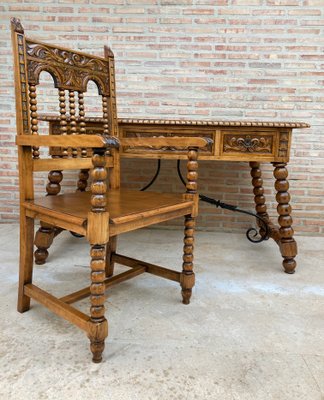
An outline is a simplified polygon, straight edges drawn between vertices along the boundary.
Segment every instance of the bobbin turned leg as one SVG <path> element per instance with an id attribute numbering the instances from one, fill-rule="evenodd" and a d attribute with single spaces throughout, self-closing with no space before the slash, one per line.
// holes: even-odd
<path id="1" fill-rule="evenodd" d="M 51 225 L 48 224 L 41 221 L 40 223 L 40 227 L 36 233 L 34 243 L 37 248 L 34 254 L 36 264 L 41 265 L 45 263 L 48 256 L 48 249 L 51 245 L 56 234 L 60 232 L 55 232 L 55 228 Z M 63 175 L 61 171 L 53 171 L 55 170 L 49 172 L 48 177 L 49 181 L 46 187 L 47 195 L 50 196 L 56 195 L 60 192 L 61 188 L 60 183 L 63 179 Z"/>
<path id="2" fill-rule="evenodd" d="M 251 170 L 252 184 L 253 188 L 255 207 L 256 212 L 266 223 L 270 223 L 268 212 L 267 214 L 266 200 L 264 194 L 262 174 L 259 162 L 251 162 L 249 163 Z M 265 237 L 266 233 L 263 225 L 257 220 L 259 227 L 259 232 L 261 237 Z"/>
<path id="3" fill-rule="evenodd" d="M 185 218 L 185 227 L 184 232 L 185 234 L 184 239 L 184 243 L 183 268 L 180 279 L 180 283 L 182 288 L 182 292 L 183 304 L 189 304 L 192 293 L 192 289 L 195 283 L 195 275 L 193 271 L 193 254 L 194 236 L 195 218 L 188 214 Z"/>
<path id="4" fill-rule="evenodd" d="M 106 184 L 107 172 L 105 166 L 105 149 L 94 149 L 94 153 L 92 158 L 93 168 L 91 172 L 92 177 L 91 192 L 91 210 L 88 214 L 87 233 L 87 238 L 91 245 L 91 271 L 90 300 L 91 302 L 89 328 L 88 336 L 90 340 L 90 348 L 93 355 L 93 362 L 98 363 L 102 361 L 102 353 L 104 349 L 104 341 L 108 334 L 108 323 L 104 316 L 105 310 L 104 304 L 105 298 L 105 246 L 109 239 L 109 214 L 106 210 L 106 203 L 107 199 L 106 194 L 107 188 Z"/>
<path id="5" fill-rule="evenodd" d="M 291 226 L 292 224 L 290 200 L 290 196 L 288 192 L 289 184 L 287 179 L 288 173 L 285 163 L 278 162 L 273 164 L 275 168 L 274 171 L 274 176 L 276 180 L 275 184 L 275 188 L 277 192 L 276 199 L 278 203 L 277 209 L 279 216 L 278 221 L 280 226 L 279 231 L 280 236 L 279 245 L 282 257 L 284 258 L 283 265 L 285 272 L 291 274 L 295 272 L 296 264 L 295 257 L 297 254 L 297 245 L 293 237 L 294 232 Z"/>
<path id="6" fill-rule="evenodd" d="M 91 245 L 91 284 L 90 288 L 91 294 L 90 299 L 91 303 L 90 314 L 91 317 L 90 322 L 90 330 L 88 335 L 90 340 L 90 349 L 93 355 L 92 362 L 98 363 L 102 361 L 102 355 L 105 345 L 104 341 L 108 334 L 108 323 L 104 316 L 105 310 L 104 304 L 105 298 L 105 286 L 104 282 L 105 276 L 105 246 L 101 245 Z"/>
<path id="7" fill-rule="evenodd" d="M 183 259 L 182 272 L 180 278 L 180 284 L 182 288 L 182 296 L 184 304 L 189 304 L 192 292 L 192 289 L 195 283 L 195 275 L 193 271 L 193 258 L 194 238 L 195 218 L 198 213 L 198 201 L 197 184 L 198 172 L 197 174 L 198 166 L 198 161 L 197 163 L 198 153 L 197 148 L 189 148 L 188 154 L 187 173 L 186 193 L 184 194 L 185 199 L 192 200 L 194 201 L 194 206 L 191 214 L 185 216 Z"/>
<path id="8" fill-rule="evenodd" d="M 48 224 L 41 221 L 40 224 L 41 225 L 37 232 L 36 231 L 35 239 L 34 243 L 37 248 L 35 252 L 34 251 L 35 262 L 38 266 L 39 265 L 45 264 L 47 258 L 49 253 L 48 254 L 48 249 L 51 245 L 53 241 L 55 233 L 54 228 L 54 227 Z"/>

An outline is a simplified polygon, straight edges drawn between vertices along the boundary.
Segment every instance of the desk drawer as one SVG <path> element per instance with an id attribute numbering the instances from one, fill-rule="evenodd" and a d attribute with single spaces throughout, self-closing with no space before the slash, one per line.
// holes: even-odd
<path id="1" fill-rule="evenodd" d="M 221 131 L 221 144 L 220 148 L 222 157 L 230 156 L 239 154 L 243 156 L 246 155 L 247 158 L 249 158 L 251 154 L 266 155 L 271 156 L 275 154 L 276 144 L 276 131 L 258 131 L 238 132 L 227 130 L 225 131 Z"/>
<path id="2" fill-rule="evenodd" d="M 199 150 L 200 155 L 212 156 L 214 152 L 214 129 L 205 130 L 202 134 L 197 134 L 197 129 L 189 129 L 185 127 L 169 127 L 164 128 L 149 127 L 127 128 L 119 129 L 121 137 L 128 138 L 158 137 L 182 137 L 199 136 L 212 139 L 212 142 Z M 139 147 L 124 146 L 123 149 L 124 154 L 139 154 L 144 153 L 171 155 L 187 155 L 188 147 L 175 147 L 167 146 L 159 148 L 147 146 Z"/>

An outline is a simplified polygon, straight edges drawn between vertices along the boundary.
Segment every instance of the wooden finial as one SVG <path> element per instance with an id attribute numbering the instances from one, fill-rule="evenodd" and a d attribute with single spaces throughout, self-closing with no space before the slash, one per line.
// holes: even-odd
<path id="1" fill-rule="evenodd" d="M 18 33 L 24 34 L 24 31 L 23 27 L 20 20 L 21 19 L 13 17 L 10 21 L 11 22 L 11 26 L 13 30 L 14 31 Z"/>
<path id="2" fill-rule="evenodd" d="M 114 58 L 114 54 L 113 52 L 109 46 L 105 45 L 104 48 L 104 53 L 105 57 L 110 57 Z"/>

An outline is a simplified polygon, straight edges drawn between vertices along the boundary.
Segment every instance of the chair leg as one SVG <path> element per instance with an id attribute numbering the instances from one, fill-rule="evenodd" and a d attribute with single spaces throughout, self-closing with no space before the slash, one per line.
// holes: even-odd
<path id="1" fill-rule="evenodd" d="M 24 211 L 21 211 L 20 224 L 20 256 L 19 277 L 18 302 L 17 307 L 18 311 L 22 313 L 29 310 L 30 306 L 30 298 L 24 294 L 24 285 L 32 282 L 33 262 L 33 251 L 34 229 L 34 220 L 26 216 Z"/>
<path id="2" fill-rule="evenodd" d="M 113 276 L 114 270 L 114 262 L 112 259 L 112 255 L 116 252 L 117 244 L 117 236 L 112 236 L 114 237 L 110 237 L 109 241 L 106 246 L 106 266 L 105 268 L 106 272 L 106 276 L 107 278 Z"/>
<path id="3" fill-rule="evenodd" d="M 93 355 L 93 362 L 98 363 L 102 361 L 102 355 L 105 345 L 104 341 L 108 334 L 108 323 L 104 316 L 105 310 L 104 302 L 105 300 L 105 286 L 104 282 L 105 278 L 105 245 L 92 245 L 90 253 L 91 257 L 91 283 L 90 290 L 91 294 L 90 298 L 91 304 L 90 313 L 89 330 L 90 348 Z"/>
<path id="4" fill-rule="evenodd" d="M 48 249 L 51 245 L 53 241 L 55 234 L 54 227 L 41 221 L 41 225 L 37 232 L 36 233 L 34 242 L 37 249 L 34 254 L 35 259 L 35 263 L 38 265 L 44 265 L 48 256 Z"/>
<path id="5" fill-rule="evenodd" d="M 193 271 L 193 256 L 194 238 L 195 218 L 190 215 L 186 215 L 185 219 L 184 240 L 183 268 L 180 279 L 180 282 L 182 289 L 183 304 L 189 304 L 192 292 L 192 289 L 195 283 L 195 275 Z"/>

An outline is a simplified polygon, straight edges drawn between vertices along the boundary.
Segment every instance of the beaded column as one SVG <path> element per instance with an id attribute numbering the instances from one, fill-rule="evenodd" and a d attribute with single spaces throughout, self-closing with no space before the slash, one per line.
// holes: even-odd
<path id="1" fill-rule="evenodd" d="M 85 112 L 84 109 L 84 95 L 83 93 L 79 91 L 78 93 L 79 111 L 79 118 L 80 134 L 86 134 Z M 79 173 L 79 179 L 77 185 L 77 190 L 81 191 L 85 191 L 87 187 L 89 175 L 89 170 L 87 169 L 82 169 Z M 86 159 L 87 155 L 87 149 L 82 147 L 81 152 L 81 157 Z"/>
<path id="2" fill-rule="evenodd" d="M 31 126 L 31 130 L 33 135 L 37 135 L 38 133 L 38 122 L 37 105 L 37 101 L 36 86 L 33 84 L 29 84 L 29 96 L 30 108 Z M 32 153 L 34 159 L 39 159 L 40 154 L 39 151 L 39 147 L 33 147 Z"/>
<path id="3" fill-rule="evenodd" d="M 108 213 L 106 213 L 106 180 L 107 174 L 105 166 L 105 149 L 95 149 L 92 159 L 93 165 L 91 190 L 92 194 L 91 199 L 91 211 L 88 217 L 88 236 L 91 246 L 90 254 L 91 258 L 91 274 L 90 299 L 91 303 L 90 314 L 90 330 L 89 334 L 90 342 L 90 348 L 93 355 L 93 362 L 101 362 L 104 348 L 104 341 L 108 334 L 108 323 L 104 316 L 105 310 L 104 302 L 105 300 L 105 242 L 108 240 L 106 236 L 108 232 L 107 226 L 108 222 Z"/>
<path id="4" fill-rule="evenodd" d="M 287 178 L 288 176 L 288 172 L 286 167 L 286 163 L 273 163 L 275 168 L 274 171 L 274 176 L 276 180 L 275 184 L 275 188 L 277 192 L 276 199 L 278 203 L 277 210 L 279 215 L 278 219 L 279 227 L 280 225 L 279 232 L 280 236 L 279 245 L 282 256 L 284 258 L 283 265 L 285 272 L 291 274 L 295 272 L 296 264 L 295 257 L 297 254 L 297 246 L 293 236 L 294 232 L 291 226 L 292 224 L 290 200 L 290 194 L 288 193 L 289 185 Z"/>
<path id="5" fill-rule="evenodd" d="M 189 304 L 192 292 L 192 288 L 195 283 L 195 276 L 193 270 L 193 257 L 194 239 L 195 217 L 197 213 L 198 201 L 197 187 L 198 169 L 198 161 L 197 163 L 198 153 L 196 148 L 190 148 L 188 153 L 186 193 L 184 197 L 195 201 L 193 213 L 185 216 L 184 242 L 183 253 L 183 260 L 182 271 L 180 279 L 180 282 L 182 289 L 183 304 Z"/>
<path id="6" fill-rule="evenodd" d="M 75 135 L 77 131 L 76 114 L 75 109 L 75 94 L 73 90 L 69 90 L 69 102 L 70 122 L 70 134 L 71 134 Z M 72 148 L 72 157 L 75 158 L 77 157 L 78 153 L 76 148 Z"/>

